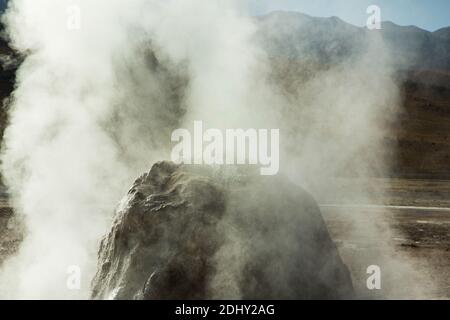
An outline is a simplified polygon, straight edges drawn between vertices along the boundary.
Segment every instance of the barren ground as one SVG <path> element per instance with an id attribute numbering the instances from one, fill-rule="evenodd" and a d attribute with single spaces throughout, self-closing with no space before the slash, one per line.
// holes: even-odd
<path id="1" fill-rule="evenodd" d="M 344 261 L 350 269 L 354 285 L 360 297 L 379 298 L 389 296 L 389 290 L 395 287 L 397 294 L 392 297 L 402 298 L 450 299 L 450 207 L 450 181 L 425 180 L 379 179 L 370 185 L 390 191 L 390 197 L 386 204 L 396 207 L 368 206 L 359 202 L 341 205 L 337 203 L 321 207 L 323 215 L 333 238 L 338 247 Z M 380 249 L 379 243 L 384 239 L 371 237 L 362 230 L 356 230 L 350 238 L 349 234 L 353 227 L 351 218 L 358 215 L 369 224 L 373 223 L 375 215 L 383 215 L 393 227 L 394 233 L 390 235 L 394 256 L 405 256 L 414 270 L 425 276 L 430 281 L 420 282 L 419 286 L 423 289 L 419 294 L 411 288 L 418 283 L 416 279 L 405 278 L 402 267 L 390 269 L 378 260 Z M 0 204 L 0 264 L 16 250 L 21 240 L 20 234 L 15 231 L 15 222 L 11 220 L 12 212 L 5 199 Z M 382 273 L 382 290 L 368 290 L 366 286 L 366 267 L 373 264 L 380 265 Z M 342 185 L 359 187 L 360 181 L 346 181 Z M 341 194 L 334 199 L 327 199 L 331 202 L 337 202 L 337 198 L 343 199 Z M 322 204 L 325 199 L 319 199 Z"/>
<path id="2" fill-rule="evenodd" d="M 363 208 L 332 208 L 321 208 L 328 227 L 344 261 L 351 270 L 353 283 L 360 296 L 372 298 L 387 296 L 397 298 L 402 298 L 450 299 L 450 210 L 437 212 L 426 210 L 401 209 Z M 383 261 L 378 259 L 378 252 L 382 249 L 378 244 L 386 239 L 371 237 L 363 232 L 351 237 L 347 233 L 352 226 L 347 215 L 363 215 L 368 224 L 372 223 L 374 215 L 382 214 L 392 223 L 394 233 L 389 241 L 392 245 L 394 257 L 406 257 L 409 265 L 427 280 L 407 279 L 401 266 L 386 271 L 387 278 L 382 275 L 385 270 Z M 374 264 L 381 266 L 382 290 L 367 290 L 366 281 L 369 276 L 366 272 L 367 267 Z M 417 284 L 422 290 L 415 292 L 410 284 Z M 389 291 L 394 289 L 401 294 L 390 295 Z M 400 290 L 397 286 L 403 287 Z"/>
<path id="3" fill-rule="evenodd" d="M 370 182 L 366 181 L 346 180 L 340 182 L 343 189 L 348 191 L 355 187 L 359 189 L 370 186 L 372 198 L 381 201 L 379 194 L 385 193 L 384 202 L 366 203 L 362 200 L 353 199 L 351 203 L 343 203 L 338 200 L 346 199 L 345 191 L 328 199 L 321 199 L 321 203 L 328 203 L 321 209 L 331 234 L 339 249 L 342 257 L 351 270 L 354 285 L 360 296 L 373 297 L 380 297 L 386 294 L 389 295 L 389 290 L 396 286 L 396 292 L 402 292 L 401 298 L 450 299 L 450 181 L 443 180 L 395 179 L 375 179 Z M 379 243 L 388 241 L 393 249 L 392 255 L 396 258 L 405 257 L 412 269 L 427 280 L 407 279 L 401 266 L 386 271 L 387 275 L 383 284 L 383 261 L 377 260 L 381 249 Z M 392 233 L 381 235 L 375 238 L 361 230 L 354 230 L 354 226 L 351 221 L 358 216 L 364 225 L 370 225 L 375 223 L 375 217 L 381 215 L 392 227 Z M 382 272 L 382 291 L 369 291 L 366 286 L 366 267 L 373 264 L 380 265 Z M 412 289 L 415 284 L 419 284 L 422 292 L 416 292 Z"/>

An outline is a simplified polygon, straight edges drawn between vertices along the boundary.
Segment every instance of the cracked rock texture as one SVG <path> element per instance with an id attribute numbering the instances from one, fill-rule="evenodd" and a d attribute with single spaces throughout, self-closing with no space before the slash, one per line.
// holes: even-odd
<path id="1" fill-rule="evenodd" d="M 283 177 L 266 177 L 226 172 L 216 169 L 178 165 L 168 162 L 159 162 L 147 173 L 138 178 L 118 207 L 111 229 L 101 242 L 98 259 L 98 269 L 92 283 L 92 299 L 332 299 L 353 298 L 353 289 L 348 269 L 343 263 L 323 221 L 320 211 L 314 200 L 304 191 Z"/>

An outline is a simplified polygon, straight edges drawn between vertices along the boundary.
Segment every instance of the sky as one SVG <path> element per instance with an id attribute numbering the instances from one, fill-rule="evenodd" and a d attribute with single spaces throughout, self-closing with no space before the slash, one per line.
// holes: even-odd
<path id="1" fill-rule="evenodd" d="M 252 15 L 258 15 L 267 13 L 275 10 L 296 11 L 302 12 L 314 16 L 323 17 L 336 16 L 349 23 L 360 26 L 364 26 L 368 17 L 366 10 L 369 5 L 376 5 L 380 7 L 381 11 L 381 17 L 383 21 L 391 21 L 400 25 L 415 25 L 419 27 L 430 31 L 434 31 L 443 27 L 450 26 L 450 0 L 249 0 L 249 10 Z"/>
<path id="2" fill-rule="evenodd" d="M 248 7 L 250 14 L 255 15 L 264 14 L 275 10 L 298 11 L 314 16 L 322 17 L 337 16 L 343 20 L 352 24 L 360 26 L 365 25 L 368 16 L 366 10 L 369 5 L 378 5 L 381 10 L 381 16 L 383 21 L 391 21 L 400 25 L 414 25 L 430 31 L 434 31 L 441 28 L 450 26 L 450 0 L 247 0 L 249 4 Z M 0 0 L 0 10 L 5 4 L 7 0 Z"/>

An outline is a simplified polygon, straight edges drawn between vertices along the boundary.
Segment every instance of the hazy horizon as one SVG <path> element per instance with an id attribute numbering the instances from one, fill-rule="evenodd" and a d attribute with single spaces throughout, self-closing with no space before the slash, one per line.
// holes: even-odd
<path id="1" fill-rule="evenodd" d="M 368 16 L 365 10 L 371 4 L 378 5 L 381 9 L 382 22 L 391 22 L 400 26 L 415 26 L 424 30 L 432 32 L 445 28 L 450 27 L 450 2 L 443 0 L 438 0 L 431 3 L 420 0 L 408 0 L 409 3 L 405 4 L 405 0 L 394 0 L 387 3 L 383 0 L 373 3 L 369 0 L 355 0 L 359 3 L 356 5 L 354 0 L 347 1 L 343 6 L 341 0 L 319 0 L 311 4 L 301 0 L 283 0 L 279 1 L 267 0 L 258 1 L 252 0 L 247 0 L 248 11 L 251 16 L 263 16 L 277 11 L 301 13 L 312 17 L 325 18 L 337 17 L 347 23 L 359 27 L 363 27 Z M 0 13 L 6 9 L 8 0 L 0 0 Z M 408 6 L 409 10 L 403 10 L 404 6 Z M 410 12 L 410 14 L 400 14 L 405 11 Z M 421 3 L 427 10 L 417 4 Z"/>
<path id="2" fill-rule="evenodd" d="M 317 17 L 329 17 L 336 16 L 348 23 L 358 26 L 364 26 L 368 16 L 366 10 L 369 5 L 378 5 L 381 10 L 381 15 L 382 21 L 389 21 L 401 26 L 408 26 L 413 25 L 425 30 L 432 32 L 450 26 L 450 1 L 440 0 L 433 1 L 413 0 L 379 0 L 375 2 L 370 0 L 318 0 L 313 2 L 302 0 L 249 0 L 247 9 L 250 14 L 255 16 L 267 14 L 274 11 L 285 11 L 298 12 Z"/>
<path id="3" fill-rule="evenodd" d="M 363 28 L 366 26 L 364 25 L 358 25 L 345 20 L 342 18 L 338 16 L 328 16 L 324 17 L 313 15 L 308 14 L 304 12 L 292 10 L 272 10 L 272 11 L 265 13 L 252 15 L 255 17 L 262 17 L 275 13 L 279 12 L 288 13 L 292 13 L 299 14 L 314 18 L 323 18 L 327 19 L 331 18 L 336 17 L 341 20 L 345 23 L 359 28 Z M 413 24 L 405 25 L 400 24 L 394 21 L 388 20 L 382 20 L 382 24 L 387 23 L 392 23 L 397 26 L 402 27 L 415 27 L 425 31 L 433 33 L 443 29 L 450 28 L 450 24 L 446 26 L 444 26 L 435 30 L 429 30 Z"/>
<path id="4" fill-rule="evenodd" d="M 431 1 L 417 0 L 379 0 L 375 3 L 370 0 L 345 0 L 344 4 L 342 0 L 318 0 L 313 3 L 302 0 L 280 0 L 276 1 L 270 0 L 247 0 L 247 11 L 252 16 L 260 16 L 272 13 L 277 11 L 294 12 L 305 14 L 314 17 L 322 17 L 327 18 L 335 16 L 348 23 L 359 27 L 364 26 L 368 16 L 365 10 L 370 4 L 378 5 L 381 9 L 382 22 L 391 22 L 400 26 L 415 26 L 428 31 L 433 32 L 443 28 L 450 27 L 450 1 L 442 0 Z M 0 0 L 0 11 L 5 11 L 8 0 Z M 409 10 L 405 10 L 405 5 L 409 5 Z"/>

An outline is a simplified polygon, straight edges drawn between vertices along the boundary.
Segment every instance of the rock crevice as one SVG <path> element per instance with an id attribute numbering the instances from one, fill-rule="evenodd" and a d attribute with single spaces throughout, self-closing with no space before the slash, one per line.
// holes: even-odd
<path id="1" fill-rule="evenodd" d="M 154 165 L 150 171 L 137 179 L 117 209 L 111 230 L 101 242 L 97 272 L 92 283 L 92 299 L 210 299 L 214 298 L 271 299 L 331 299 L 352 298 L 353 288 L 347 267 L 342 263 L 336 248 L 329 235 L 319 210 L 313 199 L 303 190 L 281 177 L 241 176 L 238 180 L 206 168 L 176 165 L 170 162 L 159 162 Z"/>

